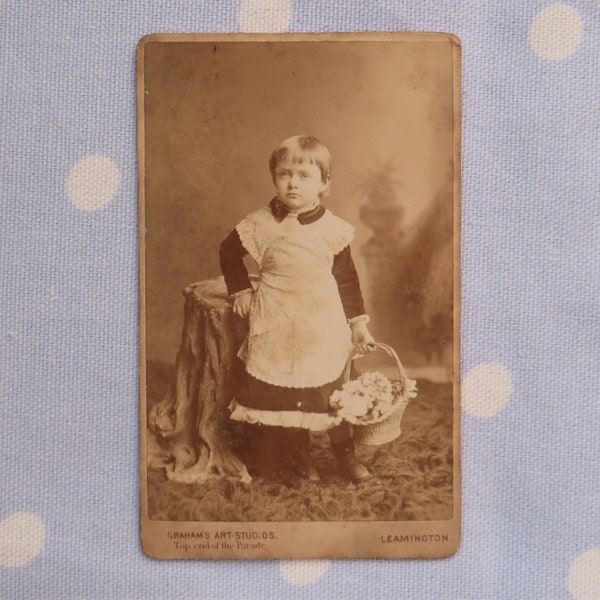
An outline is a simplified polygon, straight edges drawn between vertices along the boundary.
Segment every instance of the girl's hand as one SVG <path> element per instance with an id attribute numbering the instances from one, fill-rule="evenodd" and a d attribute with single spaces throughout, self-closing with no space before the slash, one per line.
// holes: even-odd
<path id="1" fill-rule="evenodd" d="M 233 313 L 242 318 L 246 318 L 248 316 L 253 295 L 252 291 L 236 297 L 233 301 Z"/>
<path id="2" fill-rule="evenodd" d="M 368 329 L 365 321 L 363 320 L 351 324 L 352 332 L 352 341 L 356 349 L 363 355 L 376 350 L 376 344 L 375 340 Z"/>

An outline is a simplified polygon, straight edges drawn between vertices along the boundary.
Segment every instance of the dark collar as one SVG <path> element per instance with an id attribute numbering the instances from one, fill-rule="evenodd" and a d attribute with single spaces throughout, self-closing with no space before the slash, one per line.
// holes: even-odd
<path id="1" fill-rule="evenodd" d="M 320 204 L 314 208 L 299 214 L 297 216 L 299 223 L 304 225 L 312 223 L 321 218 L 325 213 L 325 208 Z M 271 200 L 269 205 L 272 215 L 278 223 L 282 222 L 289 213 L 289 211 L 285 205 L 276 197 Z"/>

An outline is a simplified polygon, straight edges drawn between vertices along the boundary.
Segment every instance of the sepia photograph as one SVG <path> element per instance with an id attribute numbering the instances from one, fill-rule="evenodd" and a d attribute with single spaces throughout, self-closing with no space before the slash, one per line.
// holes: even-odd
<path id="1" fill-rule="evenodd" d="M 157 558 L 443 557 L 455 553 L 460 543 L 460 42 L 455 36 L 439 33 L 333 34 L 154 34 L 140 40 L 137 63 L 140 230 L 140 431 L 141 441 L 140 488 L 142 544 L 146 553 Z"/>

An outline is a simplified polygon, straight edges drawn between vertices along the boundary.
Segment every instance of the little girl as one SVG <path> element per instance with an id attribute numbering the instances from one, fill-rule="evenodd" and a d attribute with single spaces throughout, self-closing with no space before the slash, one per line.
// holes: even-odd
<path id="1" fill-rule="evenodd" d="M 320 200 L 327 195 L 331 182 L 330 156 L 327 148 L 314 137 L 295 136 L 282 141 L 270 157 L 270 170 L 277 194 L 268 205 L 247 215 L 220 245 L 220 263 L 235 314 L 242 318 L 249 317 L 249 332 L 238 356 L 244 361 L 248 379 L 249 394 L 244 406 L 234 401 L 232 419 L 286 428 L 287 444 L 295 470 L 303 477 L 318 481 L 319 475 L 310 455 L 309 430 L 322 430 L 328 427 L 329 396 L 342 385 L 342 373 L 353 345 L 363 354 L 374 349 L 374 340 L 369 331 L 357 274 L 349 248 L 354 232 L 353 228 L 321 205 Z M 344 422 L 328 430 L 340 473 L 355 483 L 369 478 L 371 473 L 356 458 L 350 425 Z M 251 285 L 243 259 L 248 253 L 257 264 L 259 271 L 255 290 Z"/>

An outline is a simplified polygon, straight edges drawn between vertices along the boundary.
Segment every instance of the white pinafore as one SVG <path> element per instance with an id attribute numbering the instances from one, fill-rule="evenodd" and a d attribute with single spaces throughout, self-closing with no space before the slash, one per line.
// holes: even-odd
<path id="1" fill-rule="evenodd" d="M 238 355 L 245 362 L 247 372 L 254 377 L 274 385 L 289 387 L 316 387 L 333 381 L 340 376 L 352 347 L 350 328 L 346 320 L 332 268 L 334 256 L 350 243 L 354 234 L 353 227 L 327 210 L 322 217 L 311 223 L 301 224 L 295 214 L 288 214 L 280 223 L 275 220 L 269 208 L 265 207 L 246 216 L 236 228 L 242 244 L 259 266 L 258 282 L 251 304 L 249 319 L 249 333 Z"/>

